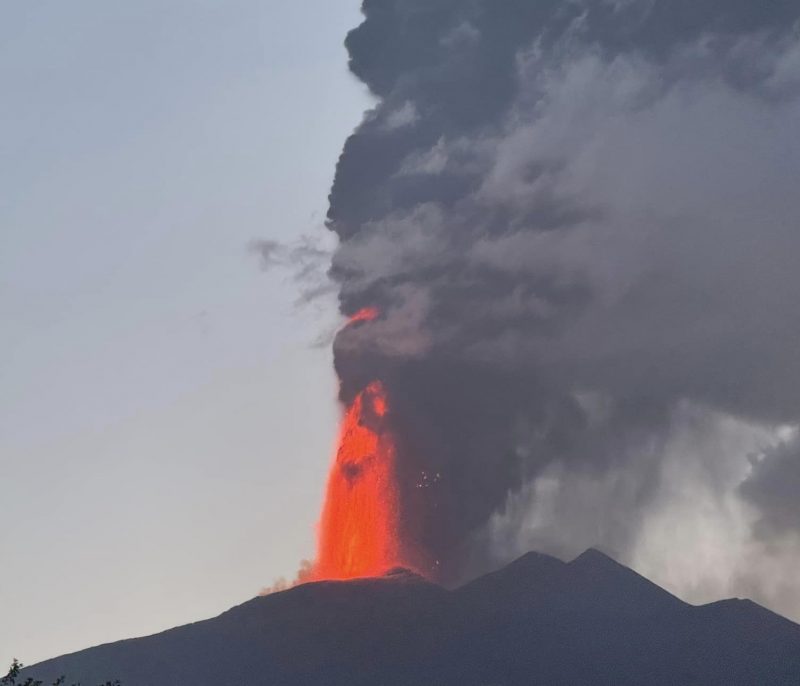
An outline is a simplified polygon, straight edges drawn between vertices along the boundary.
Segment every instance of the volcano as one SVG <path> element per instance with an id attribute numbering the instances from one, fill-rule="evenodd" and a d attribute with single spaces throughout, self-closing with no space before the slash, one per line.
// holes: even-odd
<path id="1" fill-rule="evenodd" d="M 533 552 L 504 568 L 451 591 L 438 586 L 407 570 L 395 569 L 381 577 L 310 583 L 244 603 L 217 617 L 147 637 L 105 645 L 44 662 L 27 670 L 25 675 L 51 679 L 60 674 L 90 684 L 118 677 L 125 686 L 413 686 L 510 686 L 538 684 L 784 685 L 800 683 L 800 626 L 747 600 L 726 600 L 702 606 L 691 606 L 598 551 L 590 550 L 569 563 Z"/>

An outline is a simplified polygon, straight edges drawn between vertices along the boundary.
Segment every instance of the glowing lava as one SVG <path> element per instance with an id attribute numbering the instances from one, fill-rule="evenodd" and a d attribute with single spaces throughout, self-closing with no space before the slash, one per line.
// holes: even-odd
<path id="1" fill-rule="evenodd" d="M 380 316 L 379 310 L 375 307 L 364 307 L 349 318 L 349 324 L 355 324 L 361 322 L 366 322 L 373 321 Z"/>
<path id="2" fill-rule="evenodd" d="M 344 579 L 381 575 L 391 568 L 401 565 L 399 503 L 396 470 L 396 454 L 394 440 L 386 424 L 389 405 L 383 385 L 377 381 L 372 383 L 357 396 L 345 413 L 337 452 L 328 483 L 326 497 L 319 526 L 317 559 L 311 574 L 312 579 Z"/>

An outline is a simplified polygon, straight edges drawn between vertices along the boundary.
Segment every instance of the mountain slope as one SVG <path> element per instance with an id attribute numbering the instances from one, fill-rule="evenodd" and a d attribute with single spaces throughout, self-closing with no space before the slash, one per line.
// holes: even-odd
<path id="1" fill-rule="evenodd" d="M 568 564 L 534 552 L 451 593 L 410 574 L 396 574 L 379 579 L 310 584 L 252 600 L 215 618 L 151 636 L 102 646 L 41 663 L 26 672 L 41 678 L 64 673 L 87 684 L 117 677 L 127 686 L 313 685 L 382 686 L 504 686 L 552 684 L 800 684 L 800 627 L 748 601 L 731 600 L 694 608 L 597 551 L 588 551 Z"/>

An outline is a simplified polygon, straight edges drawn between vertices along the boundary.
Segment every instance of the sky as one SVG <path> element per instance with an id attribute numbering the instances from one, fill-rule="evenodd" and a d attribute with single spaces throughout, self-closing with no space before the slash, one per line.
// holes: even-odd
<path id="1" fill-rule="evenodd" d="M 796 343 L 800 336 L 800 231 L 800 8 L 794 0 L 551 0 L 499 3 L 494 0 L 369 0 L 359 29 L 342 39 L 360 20 L 356 3 L 176 2 L 6 3 L 0 11 L 0 319 L 3 323 L 0 390 L 1 479 L 0 660 L 38 659 L 211 616 L 294 574 L 314 550 L 314 529 L 336 432 L 338 379 L 345 402 L 377 378 L 391 400 L 387 421 L 396 440 L 402 540 L 446 582 L 455 583 L 534 549 L 567 559 L 596 546 L 692 603 L 747 596 L 793 619 L 800 619 L 800 369 Z M 335 290 L 346 313 L 374 305 L 380 316 L 337 331 Z M 311 300 L 329 264 L 334 282 Z"/>
<path id="2" fill-rule="evenodd" d="M 322 237 L 328 191 L 341 145 L 369 101 L 365 88 L 348 74 L 343 35 L 360 21 L 357 1 L 195 0 L 123 2 L 46 0 L 0 3 L 0 484 L 0 667 L 15 657 L 28 664 L 95 644 L 145 634 L 217 614 L 296 572 L 300 561 L 313 555 L 315 525 L 339 416 L 329 346 L 319 343 L 338 323 L 332 298 L 298 307 L 298 286 L 286 274 L 264 271 L 250 246 L 255 241 L 292 241 L 303 235 Z"/>

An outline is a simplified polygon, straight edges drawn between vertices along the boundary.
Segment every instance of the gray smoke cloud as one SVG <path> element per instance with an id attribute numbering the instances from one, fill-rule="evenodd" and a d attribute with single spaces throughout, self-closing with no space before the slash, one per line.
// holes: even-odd
<path id="1" fill-rule="evenodd" d="M 800 490 L 800 439 L 795 432 L 792 438 L 780 443 L 756 459 L 751 475 L 741 486 L 743 496 L 758 508 L 760 515 L 755 528 L 755 534 L 759 539 L 768 541 L 780 537 L 800 537 L 800 506 L 797 501 Z"/>
<path id="2" fill-rule="evenodd" d="M 306 305 L 329 294 L 334 290 L 334 286 L 328 278 L 326 271 L 331 258 L 331 251 L 323 243 L 311 236 L 306 235 L 291 243 L 284 243 L 273 240 L 253 240 L 248 249 L 260 259 L 262 268 L 266 271 L 277 269 L 288 273 L 299 291 L 298 305 Z"/>
<path id="3" fill-rule="evenodd" d="M 795 498 L 800 456 L 791 427 L 800 420 L 800 192 L 800 4 L 788 0 L 364 0 L 364 22 L 347 37 L 351 70 L 378 99 L 343 149 L 330 198 L 328 222 L 340 239 L 330 268 L 344 314 L 378 305 L 381 318 L 343 329 L 333 345 L 345 402 L 371 379 L 383 379 L 392 399 L 392 419 L 399 443 L 407 531 L 445 581 L 476 573 L 531 547 L 566 555 L 597 544 L 694 599 L 738 590 L 800 616 L 800 585 L 792 585 L 800 520 L 800 498 Z"/>

